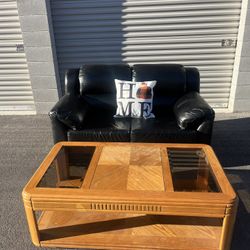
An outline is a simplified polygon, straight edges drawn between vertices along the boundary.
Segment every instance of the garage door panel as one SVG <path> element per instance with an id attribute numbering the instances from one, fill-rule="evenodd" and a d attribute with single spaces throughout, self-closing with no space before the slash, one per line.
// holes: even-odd
<path id="1" fill-rule="evenodd" d="M 24 51 L 18 51 L 17 47 L 23 45 L 22 34 L 21 30 L 20 25 L 16 0 L 12 0 L 6 1 L 0 4 L 0 113 L 8 114 L 8 112 L 17 111 L 28 111 L 35 112 L 35 107 L 27 63 L 25 53 Z"/>
<path id="2" fill-rule="evenodd" d="M 103 0 L 101 6 L 98 0 L 89 1 L 71 0 L 54 0 L 51 5 L 52 11 L 53 26 L 55 34 L 56 47 L 61 80 L 63 85 L 64 72 L 67 68 L 78 67 L 85 63 L 128 63 L 132 65 L 138 63 L 178 63 L 188 66 L 195 66 L 200 70 L 201 80 L 201 93 L 208 102 L 214 107 L 227 108 L 230 96 L 232 78 L 234 66 L 236 45 L 241 9 L 242 0 L 211 0 L 207 1 L 193 0 L 189 1 L 183 0 L 157 0 L 153 1 L 145 0 Z M 231 41 L 231 46 L 224 42 Z"/>

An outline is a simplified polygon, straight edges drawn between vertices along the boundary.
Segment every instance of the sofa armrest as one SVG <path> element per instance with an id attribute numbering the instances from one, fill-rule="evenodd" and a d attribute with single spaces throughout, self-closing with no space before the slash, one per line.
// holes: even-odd
<path id="1" fill-rule="evenodd" d="M 55 144 L 58 142 L 63 141 L 67 141 L 67 135 L 68 127 L 62 123 L 62 122 L 57 119 L 56 115 L 54 116 L 55 113 L 51 113 L 50 117 L 51 123 L 52 128 L 53 140 Z"/>
<path id="2" fill-rule="evenodd" d="M 74 130 L 82 128 L 87 111 L 87 105 L 81 97 L 76 95 L 66 94 L 59 100 L 51 110 L 49 113 L 49 117 L 52 119 L 59 121 L 65 125 L 65 126 Z"/>
<path id="3" fill-rule="evenodd" d="M 190 92 L 178 99 L 174 106 L 174 113 L 176 117 L 177 121 L 178 124 L 181 129 L 193 129 L 198 131 L 202 133 L 209 134 L 212 132 L 213 123 L 215 115 L 214 111 L 202 97 L 196 92 Z"/>

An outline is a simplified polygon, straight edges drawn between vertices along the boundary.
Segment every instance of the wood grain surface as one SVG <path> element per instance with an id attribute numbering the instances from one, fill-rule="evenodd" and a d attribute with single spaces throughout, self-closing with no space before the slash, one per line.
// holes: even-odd
<path id="1" fill-rule="evenodd" d="M 87 247 L 102 248 L 113 249 L 111 248 L 121 249 L 135 249 L 181 249 L 185 250 L 218 249 L 220 239 L 222 219 L 210 218 L 164 216 L 146 215 L 138 215 L 119 213 L 113 214 L 103 213 L 58 212 L 45 212 L 42 217 L 39 223 L 39 227 L 41 238 L 41 246 L 49 246 L 78 247 L 82 248 Z"/>
<path id="2" fill-rule="evenodd" d="M 90 189 L 134 190 L 144 190 L 163 191 L 165 190 L 163 181 L 162 166 L 160 152 L 160 148 L 152 148 L 140 146 L 138 147 L 125 147 L 105 146 L 103 149 L 92 180 L 90 187 Z"/>

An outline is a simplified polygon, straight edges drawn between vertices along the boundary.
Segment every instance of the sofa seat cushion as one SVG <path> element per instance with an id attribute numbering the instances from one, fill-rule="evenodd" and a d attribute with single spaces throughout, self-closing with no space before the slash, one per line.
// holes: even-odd
<path id="1" fill-rule="evenodd" d="M 69 141 L 99 141 L 103 142 L 107 141 L 116 142 L 129 142 L 130 140 L 130 122 L 131 124 L 130 118 L 113 118 L 112 121 L 104 126 L 102 123 L 99 127 L 97 123 L 94 127 L 88 127 L 84 128 L 81 130 L 70 130 L 67 132 L 67 136 Z"/>
<path id="2" fill-rule="evenodd" d="M 170 143 L 174 143 L 172 142 L 179 143 L 177 142 L 184 143 L 188 143 L 199 142 L 200 138 L 198 132 L 194 130 L 181 130 L 178 125 L 174 117 L 175 116 L 170 116 L 166 118 L 144 119 L 133 119 L 131 123 L 131 142 L 147 142 Z"/>

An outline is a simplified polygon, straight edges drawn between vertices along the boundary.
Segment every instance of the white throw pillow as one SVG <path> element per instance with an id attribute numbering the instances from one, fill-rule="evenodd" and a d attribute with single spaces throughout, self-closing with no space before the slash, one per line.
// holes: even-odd
<path id="1" fill-rule="evenodd" d="M 117 94 L 117 109 L 115 117 L 135 117 L 142 118 L 140 117 L 149 118 L 154 118 L 154 115 L 152 114 L 153 94 L 153 88 L 157 81 L 153 81 L 135 82 L 115 79 L 115 82 Z"/>

